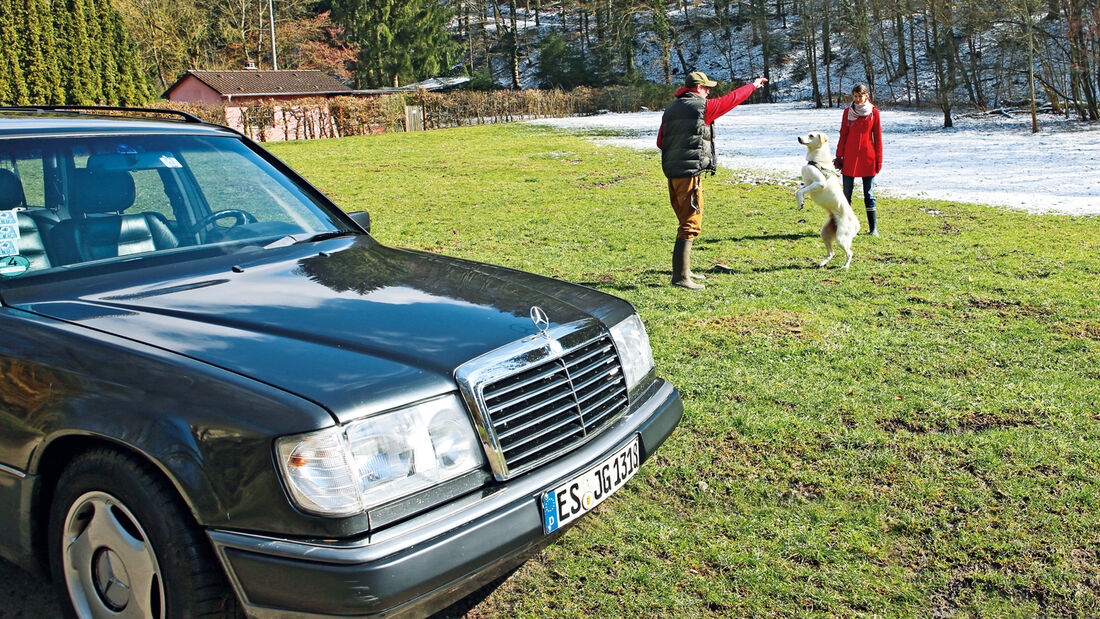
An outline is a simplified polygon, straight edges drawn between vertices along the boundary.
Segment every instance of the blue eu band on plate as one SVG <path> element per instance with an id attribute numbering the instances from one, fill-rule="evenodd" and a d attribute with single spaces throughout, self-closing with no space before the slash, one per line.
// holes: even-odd
<path id="1" fill-rule="evenodd" d="M 639 447 L 637 435 L 628 444 L 612 455 L 584 473 L 543 494 L 542 500 L 544 532 L 548 534 L 593 509 L 621 487 L 637 472 L 639 465 Z"/>

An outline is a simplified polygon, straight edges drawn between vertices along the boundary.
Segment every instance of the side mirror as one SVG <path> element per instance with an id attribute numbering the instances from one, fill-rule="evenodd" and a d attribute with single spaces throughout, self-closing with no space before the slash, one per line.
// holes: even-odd
<path id="1" fill-rule="evenodd" d="M 369 212 L 365 211 L 359 211 L 357 212 L 349 213 L 350 218 L 356 223 L 365 231 L 369 233 L 371 229 L 371 218 Z"/>

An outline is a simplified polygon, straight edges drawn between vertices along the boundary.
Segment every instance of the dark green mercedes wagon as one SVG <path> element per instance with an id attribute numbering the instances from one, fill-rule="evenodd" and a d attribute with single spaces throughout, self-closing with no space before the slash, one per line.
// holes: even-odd
<path id="1" fill-rule="evenodd" d="M 429 614 L 500 578 L 620 488 L 676 427 L 683 410 L 677 390 L 656 375 L 646 330 L 630 303 L 599 291 L 506 268 L 383 246 L 370 237 L 367 213 L 346 214 L 280 161 L 238 133 L 186 115 L 25 107 L 0 111 L 0 555 L 25 567 L 49 572 L 67 611 L 79 617 L 183 617 L 200 615 L 298 617 Z"/>

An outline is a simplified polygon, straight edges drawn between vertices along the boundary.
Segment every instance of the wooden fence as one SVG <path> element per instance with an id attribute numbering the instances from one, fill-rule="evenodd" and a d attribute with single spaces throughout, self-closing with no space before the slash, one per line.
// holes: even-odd
<path id="1" fill-rule="evenodd" d="M 672 99 L 673 87 L 638 87 L 578 88 L 569 92 L 558 90 L 520 90 L 426 92 L 362 97 L 307 98 L 290 101 L 271 100 L 244 106 L 162 102 L 161 107 L 185 111 L 210 122 L 227 125 L 260 142 L 342 137 L 421 128 L 407 126 L 411 117 L 425 130 L 542 118 L 592 114 L 603 111 L 632 112 L 644 109 L 660 109 Z M 421 108 L 410 116 L 406 106 Z"/>

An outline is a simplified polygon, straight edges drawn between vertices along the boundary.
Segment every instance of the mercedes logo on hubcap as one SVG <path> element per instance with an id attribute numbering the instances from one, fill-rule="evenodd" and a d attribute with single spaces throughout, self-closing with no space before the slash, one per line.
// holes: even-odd
<path id="1" fill-rule="evenodd" d="M 129 577 L 123 562 L 117 554 L 112 550 L 104 548 L 100 550 L 94 560 L 93 571 L 93 577 L 95 588 L 101 599 L 110 610 L 118 612 L 126 607 L 130 597 Z"/>
<path id="2" fill-rule="evenodd" d="M 543 309 L 537 306 L 532 306 L 530 310 L 530 317 L 535 326 L 543 333 L 545 333 L 550 324 L 549 318 Z"/>

